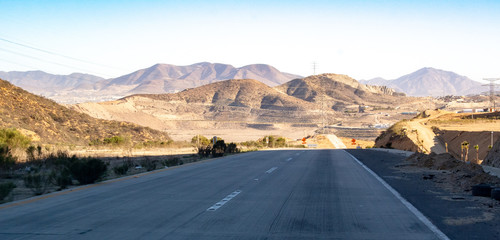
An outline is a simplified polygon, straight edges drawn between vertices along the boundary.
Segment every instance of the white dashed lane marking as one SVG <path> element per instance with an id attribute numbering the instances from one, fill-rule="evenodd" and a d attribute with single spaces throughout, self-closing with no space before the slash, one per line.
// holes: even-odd
<path id="1" fill-rule="evenodd" d="M 268 170 L 265 172 L 269 174 L 276 170 L 278 167 L 273 167 Z"/>
<path id="2" fill-rule="evenodd" d="M 215 204 L 206 210 L 209 211 L 215 211 L 231 200 L 239 194 L 241 193 L 241 190 L 237 190 L 227 196 L 223 199 Z"/>

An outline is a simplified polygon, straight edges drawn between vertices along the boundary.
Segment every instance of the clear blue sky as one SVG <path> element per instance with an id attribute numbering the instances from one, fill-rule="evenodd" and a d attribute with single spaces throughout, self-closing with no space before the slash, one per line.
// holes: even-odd
<path id="1" fill-rule="evenodd" d="M 451 71 L 479 80 L 485 77 L 500 77 L 500 1 L 320 1 L 316 0 L 300 1 L 188 1 L 152 1 L 142 0 L 100 1 L 96 0 L 76 1 L 10 1 L 0 0 L 0 71 L 23 71 L 35 69 L 57 74 L 68 74 L 74 72 L 84 72 L 108 78 L 115 77 L 160 63 L 186 65 L 205 61 L 231 64 L 236 67 L 257 63 L 270 64 L 282 71 L 304 75 L 312 75 L 312 62 L 317 62 L 318 72 L 346 74 L 359 80 L 377 77 L 393 79 L 424 67 L 433 67 Z"/>

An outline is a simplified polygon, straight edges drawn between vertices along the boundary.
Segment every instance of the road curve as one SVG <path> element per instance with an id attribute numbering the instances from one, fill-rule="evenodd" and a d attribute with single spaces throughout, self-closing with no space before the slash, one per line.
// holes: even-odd
<path id="1" fill-rule="evenodd" d="M 0 205 L 0 239 L 439 239 L 438 235 L 426 225 L 385 186 L 343 150 L 284 150 L 253 152 L 214 160 L 106 183 L 62 194 L 57 194 L 37 200 Z"/>

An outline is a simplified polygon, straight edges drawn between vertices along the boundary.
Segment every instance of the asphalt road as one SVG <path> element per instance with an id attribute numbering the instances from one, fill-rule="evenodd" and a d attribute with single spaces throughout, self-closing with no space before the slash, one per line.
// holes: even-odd
<path id="1" fill-rule="evenodd" d="M 343 150 L 284 150 L 253 152 L 159 171 L 137 177 L 131 177 L 84 187 L 73 191 L 61 192 L 28 201 L 0 205 L 0 239 L 439 239 L 438 235 L 425 224 L 387 188 Z"/>

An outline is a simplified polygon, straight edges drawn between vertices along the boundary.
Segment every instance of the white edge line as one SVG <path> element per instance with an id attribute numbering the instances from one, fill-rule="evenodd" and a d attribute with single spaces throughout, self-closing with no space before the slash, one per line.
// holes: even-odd
<path id="1" fill-rule="evenodd" d="M 433 232 L 437 235 L 437 237 L 443 240 L 450 240 L 445 234 L 434 225 L 431 221 L 409 202 L 403 197 L 393 188 L 386 182 L 381 178 L 374 172 L 361 162 L 355 157 L 348 152 L 344 150 L 344 152 L 345 152 L 349 155 L 359 164 L 367 171 L 371 174 L 383 185 L 397 198 L 420 220 L 422 222 Z"/>

